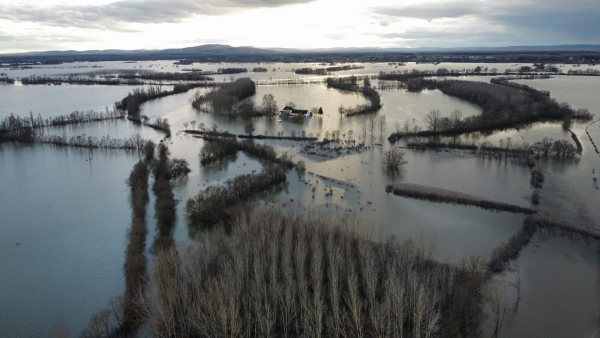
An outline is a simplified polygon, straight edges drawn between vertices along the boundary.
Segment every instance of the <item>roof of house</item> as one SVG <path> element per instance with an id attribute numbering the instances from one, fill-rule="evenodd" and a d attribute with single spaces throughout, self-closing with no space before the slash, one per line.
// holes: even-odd
<path id="1" fill-rule="evenodd" d="M 284 111 L 288 111 L 292 114 L 307 114 L 309 111 L 310 110 L 306 110 L 296 109 L 292 107 L 288 106 L 285 107 L 281 110 Z"/>

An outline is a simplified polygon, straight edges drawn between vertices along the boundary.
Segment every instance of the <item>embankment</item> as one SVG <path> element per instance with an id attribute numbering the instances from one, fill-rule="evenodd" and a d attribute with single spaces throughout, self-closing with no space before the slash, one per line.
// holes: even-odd
<path id="1" fill-rule="evenodd" d="M 532 214 L 537 212 L 533 209 L 505 203 L 489 200 L 482 197 L 454 191 L 440 188 L 426 186 L 417 184 L 400 183 L 393 185 L 388 185 L 385 192 L 392 192 L 396 195 L 432 201 L 444 203 L 448 203 L 468 205 L 473 205 L 485 209 L 491 209 L 510 212 Z"/>

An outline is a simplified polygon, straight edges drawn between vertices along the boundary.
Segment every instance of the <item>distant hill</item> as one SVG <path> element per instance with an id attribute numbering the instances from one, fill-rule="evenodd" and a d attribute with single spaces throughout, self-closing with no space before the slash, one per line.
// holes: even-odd
<path id="1" fill-rule="evenodd" d="M 282 48 L 270 48 L 266 49 L 247 46 L 237 47 L 219 44 L 208 44 L 198 46 L 158 50 L 118 50 L 114 49 L 104 50 L 97 50 L 77 51 L 73 50 L 61 51 L 48 51 L 7 54 L 0 54 L 0 57 L 52 56 L 115 55 L 147 55 L 208 56 L 212 55 L 216 56 L 231 55 L 235 56 L 246 55 L 287 54 L 304 53 L 395 53 L 436 52 L 483 51 L 487 52 L 516 51 L 600 51 L 600 45 L 581 44 L 571 45 L 527 46 L 485 47 L 455 47 L 451 48 L 433 47 L 398 48 L 359 47 L 302 49 Z"/>
<path id="2" fill-rule="evenodd" d="M 73 50 L 32 52 L 8 54 L 0 54 L 0 61 L 4 63 L 32 63 L 53 64 L 84 61 L 133 61 L 156 60 L 181 60 L 182 64 L 194 62 L 332 62 L 404 62 L 408 61 L 425 62 L 472 62 L 475 55 L 483 62 L 511 62 L 515 61 L 546 62 L 577 62 L 598 64 L 600 59 L 600 45 L 583 45 L 526 46 L 442 48 L 436 47 L 401 48 L 331 48 L 309 49 L 274 48 L 259 48 L 247 46 L 236 47 L 219 44 L 209 44 L 198 46 L 157 50 L 97 50 L 77 51 Z"/>
<path id="3" fill-rule="evenodd" d="M 213 55 L 217 56 L 228 55 L 249 55 L 272 54 L 276 52 L 270 50 L 251 47 L 233 47 L 228 45 L 214 44 L 207 44 L 198 46 L 182 48 L 157 50 L 118 50 L 114 49 L 106 50 L 97 50 L 77 51 L 73 50 L 61 51 L 52 51 L 34 52 L 7 54 L 0 54 L 0 57 L 37 56 L 81 56 L 88 55 L 92 56 L 111 55 L 159 55 L 202 56 Z"/>

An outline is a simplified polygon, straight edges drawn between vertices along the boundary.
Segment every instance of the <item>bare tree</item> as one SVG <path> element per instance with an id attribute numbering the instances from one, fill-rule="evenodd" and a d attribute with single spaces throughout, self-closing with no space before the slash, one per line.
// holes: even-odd
<path id="1" fill-rule="evenodd" d="M 394 127 L 395 133 L 400 134 L 402 131 L 402 123 L 401 125 L 400 121 L 396 121 L 395 123 L 394 121 Z"/>
<path id="2" fill-rule="evenodd" d="M 460 125 L 462 117 L 462 112 L 459 110 L 456 110 L 452 111 L 450 116 L 451 124 L 453 128 L 458 128 Z"/>
<path id="3" fill-rule="evenodd" d="M 383 159 L 384 165 L 387 169 L 394 170 L 398 169 L 401 165 L 408 163 L 404 158 L 405 153 L 399 149 L 397 148 L 393 148 L 388 151 L 385 151 L 383 155 L 384 161 Z"/>
<path id="4" fill-rule="evenodd" d="M 426 115 L 424 119 L 425 123 L 430 127 L 428 128 L 434 132 L 437 132 L 440 127 L 441 118 L 441 114 L 439 110 L 435 109 L 437 110 L 432 110 Z"/>
<path id="5" fill-rule="evenodd" d="M 360 120 L 362 133 L 363 133 L 363 138 L 365 138 L 367 133 L 368 127 L 368 119 L 366 116 L 362 116 Z"/>
<path id="6" fill-rule="evenodd" d="M 379 128 L 380 134 L 381 134 L 385 133 L 387 126 L 386 116 L 384 115 L 380 115 L 377 122 L 378 130 Z"/>
<path id="7" fill-rule="evenodd" d="M 276 100 L 272 94 L 265 94 L 264 96 L 263 94 L 262 107 L 262 112 L 268 116 L 271 116 L 276 114 L 278 109 Z"/>
<path id="8" fill-rule="evenodd" d="M 485 295 L 485 299 L 490 307 L 493 316 L 495 328 L 494 329 L 494 336 L 498 336 L 498 332 L 502 325 L 505 317 L 506 311 L 506 287 L 500 283 L 490 283 L 487 287 Z"/>
<path id="9" fill-rule="evenodd" d="M 255 130 L 255 127 L 252 121 L 248 121 L 245 126 L 245 132 L 248 136 L 252 136 Z"/>
<path id="10" fill-rule="evenodd" d="M 370 115 L 368 118 L 368 126 L 369 130 L 373 135 L 376 126 L 377 124 L 377 117 L 374 115 Z"/>
<path id="11" fill-rule="evenodd" d="M 516 276 L 514 281 L 509 283 L 508 285 L 515 288 L 515 289 L 517 293 L 517 300 L 515 304 L 515 309 L 518 308 L 519 303 L 521 298 L 521 285 L 520 266 L 516 262 L 514 268 L 515 269 L 513 269 L 516 275 Z"/>

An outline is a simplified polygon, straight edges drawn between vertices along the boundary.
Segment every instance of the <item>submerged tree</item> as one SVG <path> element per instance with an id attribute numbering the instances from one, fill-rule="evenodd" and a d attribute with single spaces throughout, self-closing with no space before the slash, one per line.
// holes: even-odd
<path id="1" fill-rule="evenodd" d="M 388 169 L 392 170 L 396 170 L 402 165 L 408 163 L 404 158 L 405 152 L 397 148 L 393 148 L 383 153 L 383 158 L 384 166 Z"/>

